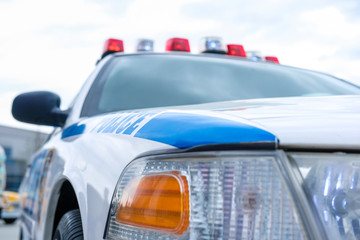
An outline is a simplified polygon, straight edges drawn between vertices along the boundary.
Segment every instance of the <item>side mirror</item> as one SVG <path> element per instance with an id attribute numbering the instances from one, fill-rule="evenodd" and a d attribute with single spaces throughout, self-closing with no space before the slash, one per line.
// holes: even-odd
<path id="1" fill-rule="evenodd" d="M 60 97 L 56 94 L 51 92 L 41 91 L 31 92 L 21 94 L 16 97 L 13 102 L 12 109 L 12 114 L 15 119 L 19 121 L 29 123 L 41 125 L 56 126 L 62 127 L 65 123 L 68 113 L 69 112 L 60 110 Z"/>

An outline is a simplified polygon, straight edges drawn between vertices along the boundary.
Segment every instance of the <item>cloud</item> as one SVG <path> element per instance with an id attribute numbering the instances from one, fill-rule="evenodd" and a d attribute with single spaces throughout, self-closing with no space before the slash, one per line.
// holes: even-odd
<path id="1" fill-rule="evenodd" d="M 339 4 L 336 6 L 340 9 L 347 13 L 347 18 L 351 21 L 355 21 L 359 22 L 360 20 L 360 14 L 359 16 L 360 8 L 360 2 L 356 0 L 345 0 L 341 1 L 337 1 Z"/>
<path id="2" fill-rule="evenodd" d="M 315 28 L 311 24 L 320 20 L 322 28 L 328 28 L 325 21 L 331 21 L 328 26 L 335 22 L 334 17 L 338 20 L 339 16 L 343 16 L 342 22 L 335 25 L 343 25 L 344 22 L 351 22 L 347 15 L 343 13 L 344 9 L 348 9 L 350 5 L 357 4 L 356 1 L 340 1 L 332 0 L 328 1 L 324 0 L 315 1 L 311 0 L 296 1 L 280 0 L 259 0 L 255 2 L 226 0 L 220 2 L 212 0 L 212 1 L 201 2 L 184 6 L 183 11 L 186 16 L 195 20 L 204 19 L 212 19 L 217 21 L 216 31 L 222 34 L 224 32 L 228 35 L 236 36 L 240 40 L 252 42 L 257 41 L 276 41 L 279 45 L 290 43 L 294 41 L 307 39 L 314 40 L 311 29 Z M 311 21 L 305 22 L 305 17 L 311 18 Z M 316 20 L 315 14 L 321 14 Z M 336 29 L 333 29 L 333 35 L 336 35 Z M 332 12 L 335 15 L 331 17 Z M 304 13 L 308 13 L 307 17 Z"/>
<path id="3" fill-rule="evenodd" d="M 355 47 L 350 47 L 344 50 L 345 51 L 336 52 L 336 54 L 335 55 L 350 61 L 359 61 L 360 57 L 360 46 L 353 46 Z"/>
<path id="4" fill-rule="evenodd" d="M 92 2 L 102 6 L 103 11 L 107 13 L 108 14 L 116 15 L 117 16 L 121 16 L 125 14 L 129 6 L 133 1 L 131 0 L 120 0 L 122 1 L 116 0 L 106 0 L 108 1 L 100 0 L 91 0 L 88 2 Z"/>

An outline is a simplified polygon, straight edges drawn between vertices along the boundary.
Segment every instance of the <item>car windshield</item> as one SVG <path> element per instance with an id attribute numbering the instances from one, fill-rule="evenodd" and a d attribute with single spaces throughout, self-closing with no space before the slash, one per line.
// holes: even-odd
<path id="1" fill-rule="evenodd" d="M 275 64 L 254 62 L 232 58 L 194 55 L 145 54 L 141 55 L 134 54 L 114 57 L 100 76 L 94 83 L 86 100 L 82 116 L 89 116 L 101 113 L 124 110 L 196 104 L 246 99 L 304 96 L 337 95 L 360 94 L 360 89 L 356 86 L 331 76 L 315 72 Z"/>

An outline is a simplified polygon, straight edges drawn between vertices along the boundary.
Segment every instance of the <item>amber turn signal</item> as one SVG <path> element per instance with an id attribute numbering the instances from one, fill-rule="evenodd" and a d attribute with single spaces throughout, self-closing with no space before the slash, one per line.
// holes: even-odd
<path id="1" fill-rule="evenodd" d="M 125 188 L 119 202 L 116 214 L 116 221 L 120 223 L 139 227 L 151 229 L 167 233 L 178 234 L 182 234 L 187 228 L 189 224 L 189 196 L 188 183 L 185 176 L 181 176 L 179 172 L 167 172 L 169 173 L 152 174 L 139 177 L 132 180 Z"/>

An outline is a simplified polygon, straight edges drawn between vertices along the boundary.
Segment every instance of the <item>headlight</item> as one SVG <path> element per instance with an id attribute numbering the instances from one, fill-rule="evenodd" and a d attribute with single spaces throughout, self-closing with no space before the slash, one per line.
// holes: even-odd
<path id="1" fill-rule="evenodd" d="M 290 189 L 291 185 L 287 179 L 288 174 L 282 165 L 283 161 L 288 161 L 282 152 L 246 152 L 235 151 L 227 152 L 185 153 L 141 158 L 134 161 L 125 169 L 118 182 L 112 201 L 105 238 L 110 239 L 304 239 L 309 238 L 303 219 L 296 204 Z"/>
<path id="2" fill-rule="evenodd" d="M 308 192 L 308 198 L 314 205 L 330 239 L 360 239 L 360 161 L 360 155 L 350 154 L 316 154 L 299 153 L 291 155 L 296 162 L 304 179 Z"/>

